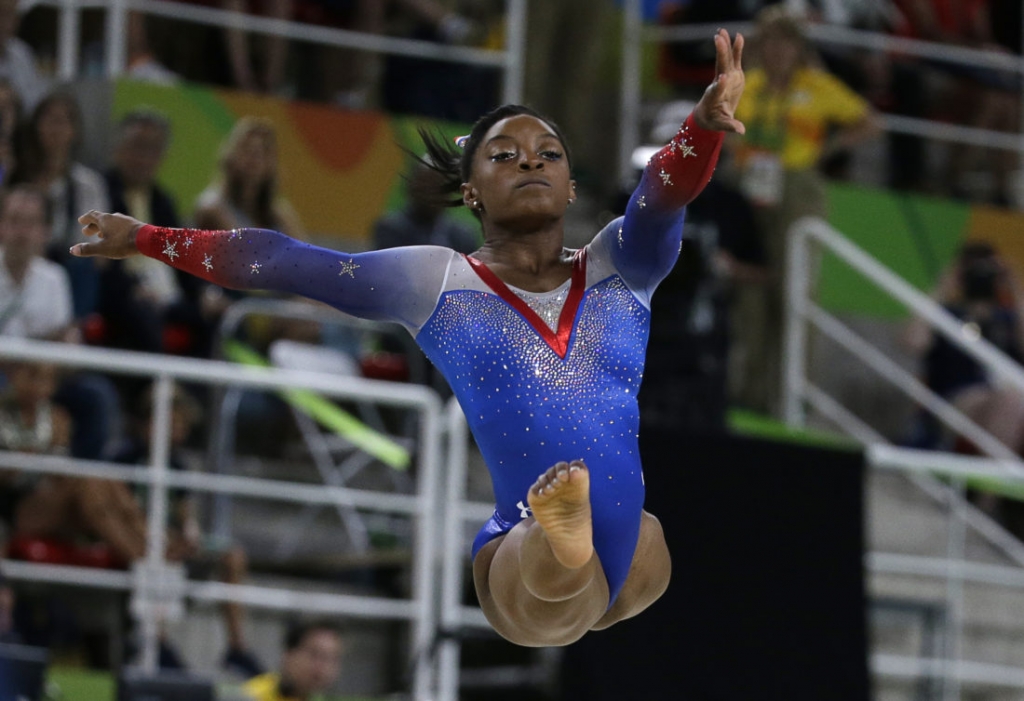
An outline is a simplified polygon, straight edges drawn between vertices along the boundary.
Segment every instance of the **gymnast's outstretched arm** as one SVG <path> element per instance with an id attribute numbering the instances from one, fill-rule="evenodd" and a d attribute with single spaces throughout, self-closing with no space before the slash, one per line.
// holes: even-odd
<path id="1" fill-rule="evenodd" d="M 719 35 L 715 38 L 717 54 L 717 77 L 674 138 L 651 158 L 629 203 L 620 227 L 604 230 L 601 242 L 619 272 L 634 292 L 646 297 L 669 272 L 677 259 L 682 238 L 685 206 L 697 196 L 709 182 L 717 163 L 725 132 L 744 133 L 745 127 L 733 117 L 745 83 L 741 64 L 743 40 L 740 35 L 732 45 L 725 36 Z"/>
<path id="2" fill-rule="evenodd" d="M 216 284 L 233 289 L 262 289 L 293 293 L 324 302 L 344 312 L 363 318 L 399 322 L 415 333 L 433 311 L 453 251 L 439 246 L 417 246 L 354 254 L 343 253 L 301 242 L 275 231 L 249 228 L 223 231 L 153 227 L 123 215 L 90 212 L 79 218 L 85 234 L 99 236 L 101 240 L 73 246 L 72 254 L 84 256 L 95 255 L 118 258 L 141 253 Z"/>

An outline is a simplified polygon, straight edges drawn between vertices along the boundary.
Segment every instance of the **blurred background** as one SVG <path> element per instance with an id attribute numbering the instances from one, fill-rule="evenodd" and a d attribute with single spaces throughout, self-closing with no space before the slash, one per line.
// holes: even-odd
<path id="1" fill-rule="evenodd" d="M 1024 699 L 1024 285 L 1022 2 L 1007 0 L 0 0 L 0 617 L 0 700 L 282 699 L 517 699 L 834 699 L 1011 701 Z M 738 112 L 748 134 L 727 139 L 713 183 L 689 206 L 681 259 L 654 299 L 646 375 L 640 397 L 649 510 L 661 518 L 675 565 L 670 590 L 649 612 L 562 649 L 518 649 L 491 632 L 474 601 L 469 541 L 492 510 L 489 477 L 448 389 L 400 327 L 355 320 L 308 301 L 220 289 L 147 259 L 103 262 L 68 257 L 84 210 L 121 211 L 157 225 L 208 228 L 264 227 L 347 252 L 427 242 L 473 252 L 482 241 L 475 218 L 416 199 L 418 126 L 464 135 L 477 117 L 505 101 L 532 105 L 563 127 L 572 148 L 579 198 L 567 218 L 567 246 L 580 247 L 623 210 L 649 156 L 670 140 L 715 75 L 712 36 L 719 26 L 744 33 L 747 87 Z"/>

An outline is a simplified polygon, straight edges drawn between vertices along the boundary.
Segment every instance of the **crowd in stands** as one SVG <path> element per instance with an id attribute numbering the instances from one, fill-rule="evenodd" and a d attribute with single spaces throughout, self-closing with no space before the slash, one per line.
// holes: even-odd
<path id="1" fill-rule="evenodd" d="M 832 21 L 906 36 L 1020 54 L 1019 1 L 875 0 L 858 13 L 840 11 L 844 3 L 691 0 L 663 3 L 662 22 L 672 24 L 757 20 L 750 44 L 747 92 L 737 117 L 747 124 L 747 138 L 728 145 L 719 177 L 691 210 L 689 247 L 653 309 L 651 372 L 665 372 L 666 381 L 642 396 L 648 421 L 721 428 L 727 399 L 758 412 L 778 413 L 786 230 L 801 215 L 825 215 L 824 179 L 842 175 L 850 151 L 881 137 L 879 114 L 889 112 L 1014 133 L 1019 126 L 1020 76 L 901 56 L 813 50 L 793 9 L 796 5 L 808 21 Z M 67 247 L 81 239 L 76 216 L 90 209 L 120 211 L 156 225 L 210 228 L 264 227 L 303 238 L 301 217 L 279 193 L 275 127 L 259 117 L 240 118 L 221 147 L 218 176 L 200 195 L 189 218 L 156 178 L 172 137 L 167 119 L 147 109 L 132 110 L 117 122 L 109 161 L 98 171 L 77 160 L 84 133 L 81 110 L 73 92 L 50 84 L 19 30 L 15 0 L 0 0 L 0 335 L 209 358 L 220 317 L 237 296 L 144 257 L 105 262 L 69 257 Z M 196 31 L 195 41 L 181 42 L 178 21 L 132 15 L 129 24 L 129 74 L 148 81 L 196 80 L 291 97 L 471 122 L 497 100 L 497 70 L 310 46 L 275 38 L 258 40 L 237 29 Z M 0 366 L 0 449 L 138 464 L 148 460 L 150 391 L 146 385 L 29 362 Z M 9 555 L 25 556 L 29 543 L 46 544 L 56 562 L 124 567 L 145 555 L 144 495 L 111 480 L 29 475 L 0 467 L 0 540 Z M 601 147 L 601 116 L 588 109 L 604 28 L 614 14 L 613 2 L 561 3 L 530 1 L 531 33 L 527 93 L 540 109 L 563 121 L 572 144 L 581 146 L 580 168 L 598 175 L 612 149 Z M 430 0 L 276 0 L 260 4 L 266 16 L 453 44 L 495 47 L 499 42 L 503 2 Z M 1021 287 L 992 249 L 967 249 L 936 291 L 937 300 L 1019 361 L 1023 352 Z M 908 345 L 921 356 L 930 385 L 1016 451 L 1024 447 L 1024 399 L 990 386 L 981 369 L 917 325 L 908 332 Z M 971 194 L 965 173 L 983 158 L 991 178 L 984 198 L 1003 204 L 1013 202 L 1011 175 L 1019 168 L 1015 152 L 950 148 L 940 169 L 927 168 L 928 151 L 919 137 L 889 134 L 888 184 L 896 188 L 932 190 L 955 196 Z M 478 234 L 416 194 L 428 190 L 431 170 L 412 168 L 407 205 L 380 218 L 374 232 L 374 247 L 439 243 L 467 253 L 479 246 Z M 245 581 L 246 554 L 235 545 L 213 548 L 203 543 L 194 504 L 176 494 L 168 534 L 168 557 L 229 582 Z M 334 676 L 341 643 L 331 627 L 313 627 L 289 638 L 281 677 L 265 677 L 255 687 L 284 688 L 307 653 L 322 666 L 316 688 Z M 661 53 L 660 75 L 678 97 L 689 99 L 711 79 L 705 49 L 667 43 Z M 197 438 L 199 403 L 182 387 L 174 398 L 171 465 L 184 470 L 183 446 Z M 226 661 L 254 676 L 261 667 L 248 651 L 239 607 L 228 606 Z M 10 584 L 0 578 L 0 639 L 16 636 Z M 222 0 L 214 6 L 245 12 L 243 0 Z M 550 69 L 570 53 L 576 54 L 562 72 Z M 209 60 L 215 51 L 227 51 L 226 61 Z M 44 643 L 30 628 L 19 636 Z"/>

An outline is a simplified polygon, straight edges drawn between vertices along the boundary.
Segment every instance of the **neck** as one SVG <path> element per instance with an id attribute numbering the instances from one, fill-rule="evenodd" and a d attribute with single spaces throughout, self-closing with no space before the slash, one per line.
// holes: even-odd
<path id="1" fill-rule="evenodd" d="M 61 153 L 56 153 L 51 155 L 46 158 L 44 169 L 44 174 L 47 179 L 51 181 L 64 176 L 68 171 L 70 164 L 70 154 L 66 152 Z"/>
<path id="2" fill-rule="evenodd" d="M 783 91 L 787 89 L 797 69 L 795 68 L 780 71 L 778 70 L 767 73 L 767 83 L 770 89 L 777 91 Z"/>
<path id="3" fill-rule="evenodd" d="M 32 257 L 24 257 L 12 256 L 9 251 L 5 253 L 3 263 L 13 281 L 20 286 L 24 281 Z"/>
<path id="4" fill-rule="evenodd" d="M 523 273 L 537 275 L 541 274 L 552 266 L 564 262 L 564 233 L 562 221 L 558 221 L 550 227 L 525 233 L 491 226 L 485 228 L 485 241 L 476 256 L 488 264 L 503 266 Z"/>

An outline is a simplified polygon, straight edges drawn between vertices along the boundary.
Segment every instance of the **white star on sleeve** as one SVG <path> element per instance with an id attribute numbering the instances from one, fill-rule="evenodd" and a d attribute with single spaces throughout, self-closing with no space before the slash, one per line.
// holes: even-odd
<path id="1" fill-rule="evenodd" d="M 213 267 L 212 256 L 206 253 L 202 262 L 203 267 L 205 268 L 207 272 L 211 271 Z"/>
<path id="2" fill-rule="evenodd" d="M 170 241 L 166 241 L 163 253 L 166 256 L 173 262 L 180 254 L 176 250 L 176 243 Z"/>
<path id="3" fill-rule="evenodd" d="M 353 278 L 355 278 L 354 271 L 362 266 L 354 263 L 350 257 L 349 261 L 339 261 L 341 268 L 340 272 L 338 274 L 339 276 L 348 275 Z"/>

